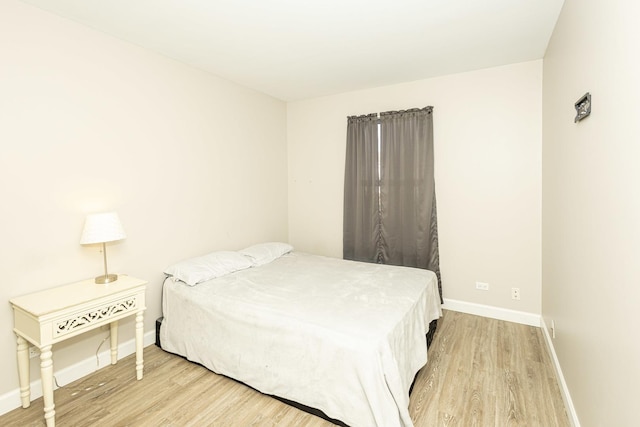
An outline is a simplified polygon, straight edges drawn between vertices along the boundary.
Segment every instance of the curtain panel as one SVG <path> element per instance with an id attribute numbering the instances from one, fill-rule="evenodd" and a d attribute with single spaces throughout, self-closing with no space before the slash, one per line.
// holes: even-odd
<path id="1" fill-rule="evenodd" d="M 378 138 L 378 118 L 376 113 L 366 115 L 348 117 L 344 201 L 343 226 L 343 258 L 353 260 L 371 262 L 381 262 L 381 228 L 378 196 L 379 192 L 379 177 L 378 165 L 379 161 Z"/>
<path id="2" fill-rule="evenodd" d="M 434 271 L 438 277 L 440 292 L 442 296 L 439 262 L 437 218 L 434 172 L 433 107 L 387 112 L 362 116 L 348 117 L 344 202 L 343 257 L 347 259 L 422 268 Z"/>

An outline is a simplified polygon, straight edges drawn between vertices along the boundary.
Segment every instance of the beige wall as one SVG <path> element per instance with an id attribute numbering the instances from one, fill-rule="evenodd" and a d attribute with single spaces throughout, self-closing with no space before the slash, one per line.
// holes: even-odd
<path id="1" fill-rule="evenodd" d="M 262 240 L 287 240 L 286 104 L 13 0 L 0 0 L 0 243 L 0 303 L 0 395 L 18 388 L 12 314 L 8 300 L 15 296 L 101 274 L 102 258 L 96 247 L 81 247 L 78 242 L 87 211 L 117 210 L 129 237 L 108 249 L 111 270 L 149 279 L 145 331 L 152 331 L 160 310 L 161 271 L 172 261 L 218 249 L 235 249 Z M 93 356 L 107 332 L 97 332 L 55 346 L 54 367 L 56 371 Z M 133 338 L 133 323 L 125 322 L 121 328 L 120 342 Z M 39 378 L 36 362 L 34 378 Z"/>
<path id="2" fill-rule="evenodd" d="M 554 345 L 582 426 L 630 426 L 638 424 L 638 385 L 640 381 L 640 341 L 638 337 L 640 298 L 640 115 L 640 63 L 637 46 L 640 36 L 640 6 L 637 2 L 614 0 L 605 2 L 567 0 L 544 58 L 543 121 L 543 316 L 548 327 L 554 321 L 557 335 Z M 578 124 L 573 123 L 575 112 L 573 103 L 586 92 L 592 93 L 593 108 L 591 115 Z"/>
<path id="3" fill-rule="evenodd" d="M 634 425 L 635 386 L 640 382 L 640 345 L 630 327 L 638 324 L 640 257 L 640 180 L 639 61 L 635 55 L 640 6 L 630 2 L 567 1 L 544 60 L 531 62 L 286 104 L 12 0 L 0 0 L 0 229 L 1 300 L 99 274 L 102 266 L 98 249 L 77 244 L 86 212 L 117 209 L 129 238 L 109 247 L 111 269 L 150 280 L 145 330 L 151 331 L 160 311 L 161 269 L 174 260 L 222 248 L 239 248 L 259 240 L 290 240 L 297 249 L 339 257 L 342 250 L 342 189 L 347 115 L 434 105 L 436 178 L 440 224 L 441 264 L 446 298 L 542 314 L 548 326 L 554 320 L 557 334 L 554 344 L 582 426 Z M 98 331 L 56 346 L 54 361 L 56 371 L 93 355 L 106 333 Z M 8 326 L 0 330 L 0 394 L 17 389 L 14 336 Z M 575 125 L 573 103 L 588 90 L 594 97 L 592 116 Z M 7 302 L 0 310 L 1 324 L 12 325 L 11 311 Z M 120 341 L 133 338 L 132 324 L 123 323 Z M 510 287 L 521 287 L 522 300 L 516 303 L 509 298 Z M 490 292 L 475 291 L 474 281 L 490 282 Z"/>
<path id="4" fill-rule="evenodd" d="M 440 258 L 445 298 L 540 314 L 541 248 L 541 146 L 542 60 L 524 63 L 291 103 L 287 105 L 289 172 L 289 241 L 300 250 L 340 257 L 342 253 L 342 219 L 346 116 L 434 105 L 435 160 L 440 242 Z M 509 295 L 511 287 L 521 287 L 522 300 L 514 302 Z M 489 282 L 490 292 L 475 290 L 475 281 Z"/>

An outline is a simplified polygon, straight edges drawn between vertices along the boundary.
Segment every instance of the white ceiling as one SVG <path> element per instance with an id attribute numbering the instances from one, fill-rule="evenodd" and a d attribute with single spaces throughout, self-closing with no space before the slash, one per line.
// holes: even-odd
<path id="1" fill-rule="evenodd" d="M 386 85 L 542 58 L 564 0 L 247 0 L 22 0 L 29 3 L 227 79 L 286 101 L 297 100 Z"/>

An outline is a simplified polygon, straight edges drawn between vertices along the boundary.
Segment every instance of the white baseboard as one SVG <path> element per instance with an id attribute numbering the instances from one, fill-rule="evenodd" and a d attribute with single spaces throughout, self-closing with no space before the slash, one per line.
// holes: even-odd
<path id="1" fill-rule="evenodd" d="M 495 319 L 508 321 L 537 327 L 541 327 L 541 316 L 538 314 L 513 310 L 462 301 L 447 299 L 445 297 L 442 309 L 466 313 Z"/>
<path id="2" fill-rule="evenodd" d="M 551 335 L 543 318 L 541 318 L 542 328 L 546 343 L 548 348 L 556 371 L 556 375 L 558 382 L 569 420 L 573 427 L 580 427 L 580 423 L 567 386 L 562 371 L 555 349 Z"/>
<path id="3" fill-rule="evenodd" d="M 65 385 L 94 372 L 101 368 L 110 365 L 111 359 L 108 339 L 104 344 L 105 349 L 98 354 L 97 361 L 95 355 L 66 368 L 54 372 L 54 376 L 58 384 Z M 6 393 L 0 396 L 0 415 L 4 414 L 21 406 L 20 392 L 19 387 L 14 390 Z M 132 354 L 135 353 L 135 338 L 118 345 L 118 360 Z M 31 382 L 31 401 L 42 396 L 42 390 L 40 378 Z M 143 341 L 145 347 L 155 343 L 155 330 L 144 334 Z"/>

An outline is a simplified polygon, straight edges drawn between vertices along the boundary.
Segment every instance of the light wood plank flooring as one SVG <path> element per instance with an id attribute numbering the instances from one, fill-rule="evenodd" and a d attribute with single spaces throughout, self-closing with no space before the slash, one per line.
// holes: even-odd
<path id="1" fill-rule="evenodd" d="M 541 330 L 537 328 L 454 312 L 446 311 L 429 351 L 429 362 L 418 374 L 411 397 L 410 412 L 416 427 L 446 426 L 531 426 L 558 427 L 570 426 Z M 145 365 L 144 380 L 135 381 L 135 355 L 126 357 L 113 366 L 109 366 L 55 391 L 56 425 L 61 426 L 289 426 L 301 427 L 332 426 L 328 422 L 287 405 L 227 378 L 214 374 L 202 367 L 165 352 L 153 345 L 144 349 Z M 0 417 L 0 426 L 44 426 L 43 403 L 40 397 L 27 409 L 19 408 Z"/>

